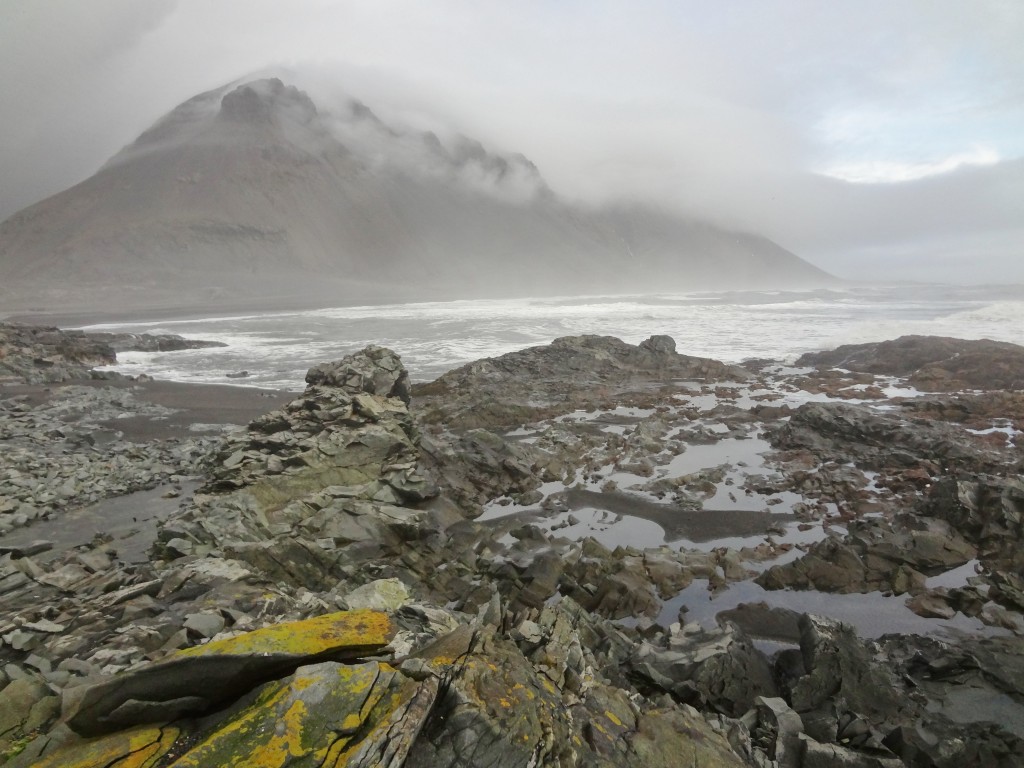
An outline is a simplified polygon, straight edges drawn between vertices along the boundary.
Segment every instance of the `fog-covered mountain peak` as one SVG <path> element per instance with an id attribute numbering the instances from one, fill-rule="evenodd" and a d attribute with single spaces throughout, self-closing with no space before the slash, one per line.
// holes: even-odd
<path id="1" fill-rule="evenodd" d="M 198 95 L 175 107 L 88 179 L 13 216 L 0 226 L 0 297 L 12 304 L 98 306 L 202 305 L 215 300 L 250 306 L 270 296 L 298 304 L 461 297 L 558 294 L 820 284 L 830 277 L 768 240 L 640 205 L 583 209 L 551 192 L 537 167 L 523 155 L 501 151 L 456 129 L 428 131 L 375 110 L 368 98 L 315 96 L 276 77 L 247 78 Z"/>
<path id="2" fill-rule="evenodd" d="M 244 83 L 229 91 L 221 98 L 220 117 L 227 120 L 253 124 L 270 123 L 284 119 L 294 120 L 307 123 L 317 117 L 317 108 L 308 94 L 291 85 L 285 85 L 279 78 L 267 78 Z"/>

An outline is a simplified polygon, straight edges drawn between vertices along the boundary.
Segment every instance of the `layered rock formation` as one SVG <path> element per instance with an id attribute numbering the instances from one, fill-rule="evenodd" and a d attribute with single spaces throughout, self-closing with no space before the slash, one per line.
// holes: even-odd
<path id="1" fill-rule="evenodd" d="M 467 366 L 410 393 L 399 356 L 380 346 L 310 369 L 302 396 L 215 440 L 197 471 L 204 485 L 150 531 L 150 560 L 127 562 L 119 539 L 100 538 L 72 547 L 38 545 L 0 550 L 0 752 L 11 766 L 582 766 L 1015 766 L 1024 747 L 1024 587 L 1019 580 L 1022 504 L 1020 449 L 962 430 L 957 453 L 951 395 L 887 403 L 931 418 L 905 421 L 868 403 L 778 404 L 791 384 L 748 370 L 675 354 L 671 340 L 656 336 L 636 348 L 608 338 L 579 337 Z M 964 635 L 893 633 L 871 640 L 845 620 L 770 605 L 775 587 L 909 595 L 920 615 L 956 614 L 974 629 Z M 697 548 L 695 538 L 647 546 L 603 546 L 601 525 L 573 535 L 587 509 L 634 520 L 676 518 L 684 531 L 700 525 L 750 544 Z M 686 453 L 764 435 L 776 444 L 771 465 L 740 475 L 737 461 L 685 472 Z M 740 605 L 708 622 L 686 616 L 731 589 L 755 590 L 754 577 L 766 587 L 763 606 Z M 978 570 L 951 589 L 928 582 L 973 563 Z M 744 509 L 743 499 L 762 499 L 766 510 Z M 792 534 L 821 531 L 793 545 Z"/>

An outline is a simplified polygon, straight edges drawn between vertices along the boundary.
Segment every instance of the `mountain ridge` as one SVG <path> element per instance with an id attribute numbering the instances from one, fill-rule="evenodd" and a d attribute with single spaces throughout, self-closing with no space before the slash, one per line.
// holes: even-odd
<path id="1" fill-rule="evenodd" d="M 443 141 L 432 132 L 403 130 L 385 123 L 364 103 L 350 99 L 343 112 L 323 113 L 305 91 L 273 78 L 228 85 L 194 96 L 166 114 L 89 178 L 12 216 L 0 226 L 0 297 L 6 309 L 118 307 L 199 306 L 221 302 L 239 306 L 277 300 L 314 305 L 375 301 L 811 285 L 827 284 L 832 278 L 769 240 L 636 205 L 586 209 L 563 200 L 547 186 L 535 165 L 520 154 L 501 155 L 462 135 Z"/>

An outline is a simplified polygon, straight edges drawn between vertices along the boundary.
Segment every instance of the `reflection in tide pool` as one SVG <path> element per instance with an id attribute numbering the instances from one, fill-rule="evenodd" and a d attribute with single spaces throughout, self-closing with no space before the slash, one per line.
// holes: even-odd
<path id="1" fill-rule="evenodd" d="M 798 591 L 786 590 L 768 591 L 751 581 L 734 582 L 716 593 L 709 592 L 707 579 L 695 579 L 693 583 L 673 598 L 665 602 L 657 621 L 666 626 L 678 620 L 681 607 L 687 607 L 682 619 L 687 622 L 696 622 L 708 627 L 715 625 L 717 614 L 745 603 L 764 603 L 772 607 L 788 609 L 796 612 L 826 615 L 853 625 L 861 637 L 874 638 L 889 633 L 932 634 L 940 630 L 972 632 L 982 634 L 1002 634 L 1006 632 L 985 626 L 982 622 L 959 613 L 949 620 L 920 617 L 905 606 L 906 596 L 886 596 L 877 592 L 862 594 L 832 594 L 810 590 Z"/>

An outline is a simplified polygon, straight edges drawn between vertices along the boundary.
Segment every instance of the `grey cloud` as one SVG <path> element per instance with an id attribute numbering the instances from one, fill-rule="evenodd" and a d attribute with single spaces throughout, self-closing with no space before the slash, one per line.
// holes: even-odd
<path id="1" fill-rule="evenodd" d="M 436 132 L 445 142 L 461 132 L 504 154 L 523 152 L 557 192 L 584 201 L 639 198 L 763 233 L 839 274 L 858 274 L 867 254 L 891 254 L 879 264 L 941 251 L 950 270 L 983 248 L 996 266 L 1024 281 L 1022 259 L 1009 259 L 1022 219 L 1023 137 L 1024 10 L 1015 0 L 828 3 L 799 0 L 770 4 L 720 4 L 658 0 L 645 3 L 526 0 L 516 4 L 456 0 L 305 3 L 300 8 L 273 0 L 189 0 L 138 3 L 131 0 L 43 0 L 0 6 L 0 64 L 13 75 L 0 82 L 6 137 L 0 145 L 0 219 L 87 176 L 179 102 L 250 73 L 291 71 L 320 105 L 334 87 L 365 102 L 389 124 Z M 818 175 L 837 152 L 908 151 L 962 151 L 977 138 L 1012 144 L 1008 162 L 903 184 L 853 185 Z M 825 128 L 845 119 L 849 135 L 830 138 Z"/>

